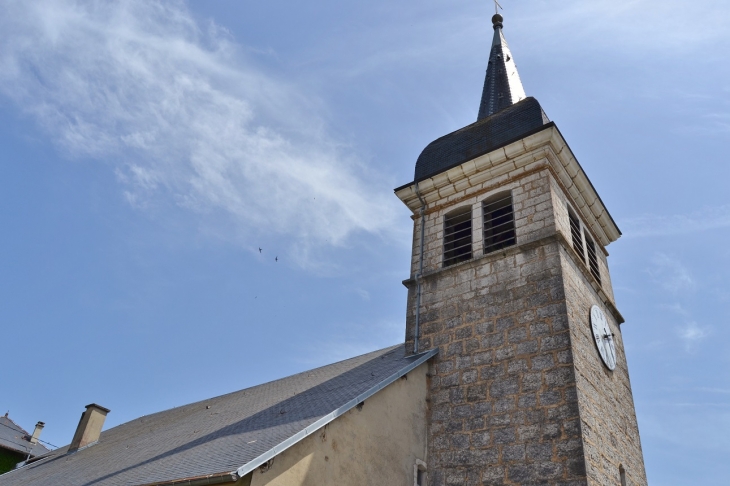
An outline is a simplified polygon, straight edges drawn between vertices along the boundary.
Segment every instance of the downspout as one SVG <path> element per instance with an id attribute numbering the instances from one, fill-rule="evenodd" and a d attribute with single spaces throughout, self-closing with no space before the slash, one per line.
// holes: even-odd
<path id="1" fill-rule="evenodd" d="M 418 181 L 415 184 L 415 191 L 418 198 L 421 203 L 420 214 L 420 237 L 419 260 L 419 267 L 416 276 L 417 290 L 415 331 L 414 342 L 414 354 L 419 352 L 420 317 L 421 297 L 422 284 L 421 280 L 423 271 L 424 241 L 425 231 L 425 210 L 426 204 L 421 195 L 418 186 Z"/>

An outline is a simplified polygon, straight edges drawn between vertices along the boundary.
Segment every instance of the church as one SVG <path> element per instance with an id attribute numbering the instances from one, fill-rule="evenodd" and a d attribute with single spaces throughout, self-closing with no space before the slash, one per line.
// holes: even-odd
<path id="1" fill-rule="evenodd" d="M 394 190 L 397 197 L 412 211 L 413 232 L 410 274 L 403 284 L 408 288 L 404 340 L 401 344 L 261 385 L 143 417 L 104 431 L 103 424 L 109 410 L 97 404 L 87 405 L 70 445 L 27 459 L 0 478 L 0 486 L 212 485 L 265 486 L 376 485 L 440 486 L 453 485 L 647 485 L 647 481 L 621 331 L 624 320 L 615 303 L 605 249 L 622 234 L 563 136 L 535 98 L 527 97 L 503 33 L 503 17 L 493 16 L 494 36 L 476 122 L 430 143 L 417 158 L 413 181 Z"/>

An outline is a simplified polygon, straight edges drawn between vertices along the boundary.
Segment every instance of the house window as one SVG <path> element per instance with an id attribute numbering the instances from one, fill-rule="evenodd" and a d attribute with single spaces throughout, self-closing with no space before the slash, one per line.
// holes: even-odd
<path id="1" fill-rule="evenodd" d="M 584 263 L 585 265 L 586 261 L 584 248 L 583 243 L 582 233 L 580 229 L 580 221 L 572 210 L 568 207 L 568 211 L 572 241 L 572 245 L 575 251 Z"/>
<path id="2" fill-rule="evenodd" d="M 620 465 L 619 467 L 620 481 L 620 485 L 623 486 L 627 486 L 626 477 L 626 473 L 624 468 L 623 465 Z"/>
<path id="3" fill-rule="evenodd" d="M 595 245 L 593 241 L 589 235 L 585 234 L 586 245 L 587 249 L 590 272 L 597 281 L 600 286 L 601 280 L 598 263 Z"/>
<path id="4" fill-rule="evenodd" d="M 516 239 L 512 198 L 511 193 L 501 193 L 490 198 L 484 201 L 483 206 L 484 230 L 484 253 L 487 254 L 516 244 Z"/>
<path id="5" fill-rule="evenodd" d="M 472 259 L 472 211 L 470 205 L 453 211 L 446 215 L 444 221 L 444 248 L 443 263 L 444 267 Z"/>

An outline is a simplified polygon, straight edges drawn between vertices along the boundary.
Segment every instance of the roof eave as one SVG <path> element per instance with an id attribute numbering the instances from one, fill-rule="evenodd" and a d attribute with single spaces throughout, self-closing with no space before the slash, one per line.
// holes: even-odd
<path id="1" fill-rule="evenodd" d="M 429 177 L 397 188 L 394 193 L 415 213 L 422 207 L 418 194 L 425 200 L 427 204 L 463 190 L 464 184 L 475 185 L 489 179 L 491 171 L 502 175 L 510 162 L 521 161 L 525 163 L 532 163 L 525 155 L 547 149 L 547 162 L 576 206 L 576 210 L 582 213 L 586 222 L 604 247 L 617 240 L 622 234 L 585 172 L 554 122 L 550 122 L 532 133 Z M 518 172 L 520 168 L 516 167 L 514 172 Z"/>
<path id="2" fill-rule="evenodd" d="M 230 472 L 215 473 L 213 474 L 173 480 L 158 482 L 146 483 L 137 486 L 202 486 L 236 482 L 240 478 L 235 471 Z"/>
<path id="3" fill-rule="evenodd" d="M 243 477 L 247 474 L 315 432 L 358 405 L 368 399 L 381 390 L 438 354 L 438 348 L 419 354 L 416 359 L 395 373 L 385 379 L 332 412 L 318 420 L 261 455 L 238 468 L 236 472 L 239 477 Z"/>

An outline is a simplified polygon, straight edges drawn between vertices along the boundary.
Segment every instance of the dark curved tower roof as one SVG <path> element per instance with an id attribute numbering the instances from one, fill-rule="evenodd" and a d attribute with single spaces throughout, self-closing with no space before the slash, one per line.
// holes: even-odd
<path id="1" fill-rule="evenodd" d="M 537 100 L 531 96 L 513 105 L 508 107 L 495 114 L 442 137 L 429 144 L 423 151 L 419 157 L 416 164 L 414 181 L 417 182 L 437 174 L 529 135 L 541 129 L 550 122 Z"/>
<path id="2" fill-rule="evenodd" d="M 522 138 L 541 129 L 550 122 L 537 100 L 526 96 L 511 53 L 502 32 L 503 18 L 498 13 L 492 19 L 494 30 L 494 36 L 480 106 L 477 122 L 442 137 L 429 144 L 420 155 L 416 164 L 414 182 L 420 181 Z"/>

